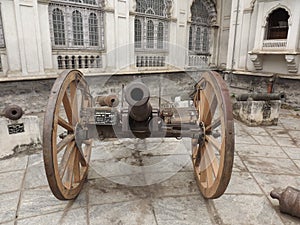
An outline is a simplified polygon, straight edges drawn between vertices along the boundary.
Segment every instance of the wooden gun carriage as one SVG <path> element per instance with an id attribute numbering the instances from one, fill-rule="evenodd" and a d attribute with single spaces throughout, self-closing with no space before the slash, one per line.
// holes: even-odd
<path id="1" fill-rule="evenodd" d="M 183 108 L 165 107 L 152 107 L 149 87 L 141 82 L 133 82 L 122 89 L 121 107 L 117 108 L 119 100 L 115 95 L 92 97 L 86 80 L 81 72 L 77 70 L 69 70 L 63 72 L 56 80 L 51 91 L 44 121 L 43 136 L 43 152 L 45 168 L 48 181 L 53 194 L 59 199 L 63 200 L 74 199 L 80 192 L 87 177 L 92 146 L 92 139 L 97 138 L 143 138 L 156 137 L 177 138 L 186 137 L 191 138 L 192 151 L 191 156 L 196 180 L 200 190 L 205 198 L 217 198 L 224 193 L 230 180 L 232 170 L 234 151 L 234 123 L 232 113 L 232 108 L 228 90 L 224 81 L 218 73 L 209 71 L 201 74 L 199 82 L 195 85 L 194 90 L 190 97 L 191 106 Z"/>

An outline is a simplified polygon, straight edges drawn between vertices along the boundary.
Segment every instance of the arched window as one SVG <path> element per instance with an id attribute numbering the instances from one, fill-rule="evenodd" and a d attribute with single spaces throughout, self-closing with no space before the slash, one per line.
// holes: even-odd
<path id="1" fill-rule="evenodd" d="M 142 30 L 141 21 L 139 19 L 135 19 L 135 48 L 141 48 L 142 46 L 141 42 L 142 40 Z"/>
<path id="2" fill-rule="evenodd" d="M 191 19 L 192 21 L 189 32 L 189 45 L 188 47 L 191 53 L 208 55 L 209 53 L 210 28 L 211 27 L 210 22 L 210 15 L 208 10 L 208 6 L 203 3 L 203 1 L 199 0 L 195 0 L 191 8 Z"/>
<path id="3" fill-rule="evenodd" d="M 98 21 L 97 17 L 95 13 L 91 13 L 89 16 L 89 23 L 88 21 L 89 27 L 89 42 L 90 46 L 98 46 L 99 44 L 99 36 L 98 25 Z"/>
<path id="4" fill-rule="evenodd" d="M 52 13 L 53 26 L 54 44 L 57 45 L 65 45 L 65 33 L 64 18 L 63 13 L 60 9 L 56 8 L 55 8 Z"/>
<path id="5" fill-rule="evenodd" d="M 199 26 L 196 31 L 196 35 L 195 48 L 196 51 L 200 51 L 201 47 L 200 48 L 201 44 L 201 31 Z"/>
<path id="6" fill-rule="evenodd" d="M 137 6 L 136 7 L 136 11 L 141 13 L 150 14 L 154 15 L 165 16 L 166 12 L 165 8 L 166 6 L 165 0 L 137 0 L 136 2 Z"/>
<path id="7" fill-rule="evenodd" d="M 164 27 L 162 22 L 159 22 L 158 26 L 157 37 L 157 48 L 159 49 L 163 49 L 164 33 Z"/>
<path id="8" fill-rule="evenodd" d="M 267 19 L 267 26 L 265 39 L 269 40 L 270 39 L 287 39 L 288 29 L 289 29 L 288 22 L 289 16 L 288 12 L 284 9 L 282 8 L 278 8 L 270 13 L 269 17 Z"/>
<path id="9" fill-rule="evenodd" d="M 166 44 L 168 35 L 168 19 L 170 16 L 171 0 L 136 0 L 136 6 L 135 29 L 135 48 L 140 51 L 142 50 L 146 51 L 150 49 L 161 51 L 162 49 L 167 50 L 167 46 Z"/>
<path id="10" fill-rule="evenodd" d="M 147 48 L 154 48 L 154 25 L 152 21 L 153 20 L 149 20 L 147 23 Z"/>
<path id="11" fill-rule="evenodd" d="M 208 32 L 207 28 L 204 28 L 203 35 L 203 40 L 202 38 L 203 43 L 202 48 L 202 52 L 208 52 L 209 48 L 209 39 Z"/>
<path id="12" fill-rule="evenodd" d="M 189 29 L 189 49 L 190 51 L 193 50 L 193 30 L 192 25 Z"/>
<path id="13" fill-rule="evenodd" d="M 75 46 L 79 46 L 79 45 L 83 46 L 84 42 L 83 41 L 83 23 L 81 13 L 79 11 L 75 10 L 72 14 L 72 19 L 73 37 L 73 43 Z"/>

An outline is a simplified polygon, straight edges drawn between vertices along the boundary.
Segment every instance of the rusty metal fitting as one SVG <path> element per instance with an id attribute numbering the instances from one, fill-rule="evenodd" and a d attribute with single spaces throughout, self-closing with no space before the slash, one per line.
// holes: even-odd
<path id="1" fill-rule="evenodd" d="M 16 105 L 10 105 L 6 107 L 5 107 L 3 111 L 3 114 L 2 115 L 9 119 L 13 120 L 17 120 L 21 118 L 23 116 L 24 112 L 20 106 Z"/>
<path id="2" fill-rule="evenodd" d="M 256 101 L 262 101 L 279 100 L 284 100 L 286 97 L 285 93 L 281 92 L 283 93 L 259 93 L 241 94 L 241 95 L 236 97 L 236 100 L 239 101 L 246 101 L 250 99 Z"/>
<path id="3" fill-rule="evenodd" d="M 101 106 L 115 107 L 118 106 L 119 102 L 118 97 L 115 95 L 109 95 L 105 96 L 98 96 L 96 100 L 97 103 Z"/>
<path id="4" fill-rule="evenodd" d="M 271 197 L 279 200 L 280 210 L 281 212 L 289 214 L 300 218 L 300 190 L 298 190 L 292 187 L 288 187 L 285 189 L 274 189 L 270 194 Z"/>

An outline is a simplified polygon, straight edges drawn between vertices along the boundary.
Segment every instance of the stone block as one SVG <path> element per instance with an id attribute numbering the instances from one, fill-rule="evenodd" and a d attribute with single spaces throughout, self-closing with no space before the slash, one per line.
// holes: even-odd
<path id="1" fill-rule="evenodd" d="M 0 118 L 0 144 L 1 142 L 0 158 L 6 157 L 25 150 L 32 148 L 34 149 L 41 144 L 41 138 L 39 126 L 39 118 L 36 116 L 24 116 L 18 120 L 14 121 L 6 118 Z"/>
<path id="2" fill-rule="evenodd" d="M 259 101 L 250 100 L 246 101 L 238 101 L 233 104 L 233 113 L 235 118 L 249 126 L 264 126 L 277 125 L 279 116 L 279 110 L 281 105 L 281 101 L 279 100 Z"/>

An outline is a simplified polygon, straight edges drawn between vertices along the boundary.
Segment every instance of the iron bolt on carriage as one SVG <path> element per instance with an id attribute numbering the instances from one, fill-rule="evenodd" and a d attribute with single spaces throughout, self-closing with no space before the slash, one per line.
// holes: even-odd
<path id="1" fill-rule="evenodd" d="M 125 138 L 172 137 L 178 138 L 185 137 L 191 138 L 192 152 L 192 162 L 197 183 L 202 194 L 206 198 L 217 198 L 224 193 L 230 180 L 232 169 L 234 153 L 234 123 L 232 113 L 232 108 L 228 90 L 224 81 L 218 73 L 209 71 L 202 74 L 191 95 L 192 107 L 182 108 L 162 107 L 154 108 L 150 102 L 150 92 L 147 86 L 141 82 L 132 82 L 123 89 L 121 98 L 122 104 L 121 110 L 116 108 L 119 100 L 115 95 L 92 97 L 86 80 L 81 72 L 77 70 L 69 70 L 63 72 L 56 80 L 52 88 L 45 116 L 43 132 L 43 152 L 45 168 L 48 182 L 53 193 L 57 198 L 63 200 L 74 199 L 80 192 L 87 177 L 93 138 L 108 138 L 121 137 Z M 184 112 L 182 117 L 178 115 L 178 111 Z M 124 98 L 127 104 L 122 105 Z M 96 101 L 98 107 L 93 106 Z"/>

